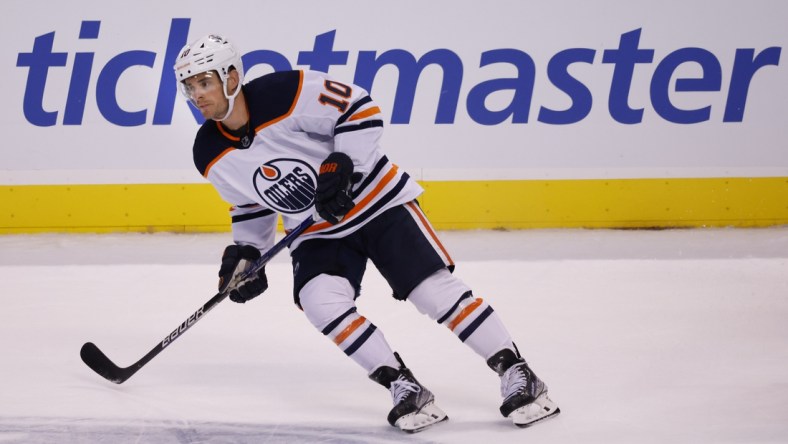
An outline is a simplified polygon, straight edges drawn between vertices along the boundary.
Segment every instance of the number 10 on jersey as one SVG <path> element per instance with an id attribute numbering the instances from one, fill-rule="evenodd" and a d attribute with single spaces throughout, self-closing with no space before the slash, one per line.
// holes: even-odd
<path id="1" fill-rule="evenodd" d="M 330 94 L 322 93 L 318 98 L 318 100 L 321 104 L 335 107 L 341 113 L 345 112 L 349 103 L 346 99 L 350 98 L 352 91 L 351 87 L 342 83 L 330 80 L 326 80 L 324 84 L 325 88 Z"/>

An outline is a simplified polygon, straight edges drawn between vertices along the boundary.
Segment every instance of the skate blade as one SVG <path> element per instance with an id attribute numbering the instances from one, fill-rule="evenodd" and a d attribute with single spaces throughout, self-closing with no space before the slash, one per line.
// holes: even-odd
<path id="1" fill-rule="evenodd" d="M 558 415 L 561 412 L 556 403 L 551 400 L 546 393 L 540 396 L 532 403 L 519 408 L 512 412 L 509 417 L 515 425 L 521 428 L 525 428 L 534 425 L 534 424 Z"/>
<path id="2" fill-rule="evenodd" d="M 407 433 L 414 433 L 419 432 L 427 428 L 440 422 L 448 420 L 448 416 L 438 407 L 434 403 L 430 403 L 422 408 L 419 412 L 411 413 L 400 418 L 395 422 L 395 426 Z"/>

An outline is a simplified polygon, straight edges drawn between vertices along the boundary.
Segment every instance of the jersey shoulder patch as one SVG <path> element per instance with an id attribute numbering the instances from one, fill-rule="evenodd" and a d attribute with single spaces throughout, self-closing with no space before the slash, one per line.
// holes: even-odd
<path id="1" fill-rule="evenodd" d="M 281 71 L 262 76 L 247 83 L 243 89 L 249 109 L 251 125 L 257 131 L 285 117 L 291 113 L 298 98 L 303 80 L 303 71 Z"/>
<path id="2" fill-rule="evenodd" d="M 195 166 L 202 176 L 206 176 L 207 172 L 212 164 L 221 157 L 224 152 L 235 147 L 223 136 L 219 130 L 216 122 L 212 120 L 207 120 L 198 131 L 193 147 L 193 159 Z"/>

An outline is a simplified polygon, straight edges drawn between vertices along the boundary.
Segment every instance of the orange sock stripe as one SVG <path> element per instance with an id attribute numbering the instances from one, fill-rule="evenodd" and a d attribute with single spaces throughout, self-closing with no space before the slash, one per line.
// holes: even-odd
<path id="1" fill-rule="evenodd" d="M 483 300 L 481 298 L 477 298 L 473 303 L 466 307 L 448 324 L 448 328 L 453 331 L 456 327 L 458 325 L 465 319 L 482 304 Z"/>
<path id="2" fill-rule="evenodd" d="M 367 320 L 362 316 L 354 321 L 343 330 L 340 334 L 336 336 L 334 340 L 335 344 L 339 345 L 346 339 Z"/>

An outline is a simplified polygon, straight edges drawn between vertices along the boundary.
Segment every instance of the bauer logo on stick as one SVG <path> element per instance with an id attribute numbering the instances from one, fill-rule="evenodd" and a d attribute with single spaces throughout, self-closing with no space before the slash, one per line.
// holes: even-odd
<path id="1" fill-rule="evenodd" d="M 169 335 L 163 339 L 161 343 L 161 347 L 163 348 L 170 344 L 176 337 L 194 324 L 198 320 L 204 315 L 204 307 L 201 307 L 185 321 L 180 325 Z"/>

